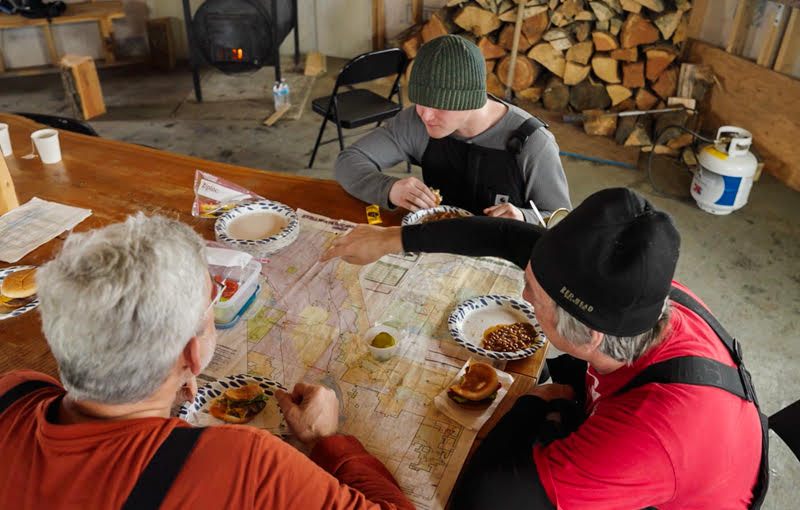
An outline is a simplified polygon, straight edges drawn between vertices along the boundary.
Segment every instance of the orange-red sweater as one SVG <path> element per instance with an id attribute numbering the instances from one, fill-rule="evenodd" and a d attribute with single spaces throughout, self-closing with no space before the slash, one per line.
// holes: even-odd
<path id="1" fill-rule="evenodd" d="M 353 437 L 334 436 L 321 440 L 312 451 L 310 459 L 268 432 L 245 426 L 208 427 L 202 434 L 162 504 L 161 509 L 223 510 L 271 509 L 413 509 L 388 470 Z M 59 387 L 40 389 L 20 399 L 0 415 L 0 509 L 117 509 L 121 507 L 151 457 L 173 428 L 190 426 L 180 419 L 146 418 L 114 422 L 61 425 L 48 422 L 46 418 L 48 407 L 66 392 Z M 15 371 L 0 377 L 0 395 L 26 380 L 44 380 L 58 384 L 53 378 L 31 371 Z"/>

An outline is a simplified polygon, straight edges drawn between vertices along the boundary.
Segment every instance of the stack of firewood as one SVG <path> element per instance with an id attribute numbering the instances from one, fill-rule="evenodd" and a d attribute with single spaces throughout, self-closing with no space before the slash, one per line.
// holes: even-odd
<path id="1" fill-rule="evenodd" d="M 505 97 L 509 78 L 514 97 L 541 102 L 548 110 L 566 112 L 624 111 L 634 109 L 647 110 L 665 106 L 676 93 L 679 76 L 678 56 L 682 45 L 687 39 L 689 0 L 451 0 L 424 24 L 411 27 L 394 40 L 413 59 L 419 47 L 432 38 L 449 33 L 461 35 L 476 43 L 486 59 L 488 91 L 499 97 Z M 587 133 L 616 135 L 617 117 L 602 117 L 587 126 Z M 629 145 L 648 145 L 652 141 L 637 130 L 638 139 L 616 140 Z M 513 75 L 509 77 L 516 26 L 521 19 Z"/>

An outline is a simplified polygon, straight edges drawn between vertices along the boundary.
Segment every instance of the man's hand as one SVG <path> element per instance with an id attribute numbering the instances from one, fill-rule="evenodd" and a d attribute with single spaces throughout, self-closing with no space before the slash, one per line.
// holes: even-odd
<path id="1" fill-rule="evenodd" d="M 401 227 L 381 227 L 366 225 L 359 225 L 346 235 L 335 239 L 329 249 L 321 256 L 320 261 L 324 262 L 336 257 L 340 257 L 348 263 L 362 265 L 375 261 L 385 254 L 403 252 L 401 232 Z"/>
<path id="2" fill-rule="evenodd" d="M 334 392 L 325 386 L 308 384 L 300 382 L 295 385 L 291 394 L 282 390 L 277 390 L 275 396 L 290 430 L 299 440 L 308 445 L 312 445 L 320 439 L 336 434 L 338 425 L 339 403 Z"/>
<path id="3" fill-rule="evenodd" d="M 539 397 L 547 401 L 558 399 L 575 400 L 576 395 L 572 387 L 568 385 L 553 383 L 549 384 L 539 385 L 531 389 L 528 394 Z"/>
<path id="4" fill-rule="evenodd" d="M 487 216 L 496 217 L 501 217 L 510 218 L 522 221 L 525 221 L 523 214 L 519 209 L 510 203 L 503 203 L 487 208 L 483 211 Z"/>
<path id="5" fill-rule="evenodd" d="M 421 181 L 414 177 L 409 177 L 396 181 L 392 186 L 389 193 L 389 201 L 395 205 L 412 211 L 429 208 L 436 206 L 437 199 L 433 192 Z"/>

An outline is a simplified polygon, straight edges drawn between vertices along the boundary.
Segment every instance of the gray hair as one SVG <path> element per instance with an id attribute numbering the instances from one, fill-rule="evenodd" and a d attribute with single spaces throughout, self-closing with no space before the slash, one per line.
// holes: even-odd
<path id="1" fill-rule="evenodd" d="M 70 235 L 56 258 L 40 268 L 37 274 L 38 292 L 44 334 L 58 364 L 60 376 L 65 387 L 75 398 L 109 404 L 133 403 L 152 395 L 163 383 L 189 339 L 197 335 L 208 304 L 208 270 L 202 239 L 189 226 L 162 216 L 148 217 L 140 213 L 123 222 L 89 232 Z"/>
<path id="2" fill-rule="evenodd" d="M 669 323 L 671 312 L 670 299 L 665 299 L 661 314 L 656 324 L 652 329 L 638 335 L 626 337 L 615 336 L 604 333 L 604 337 L 598 347 L 601 352 L 616 360 L 631 364 L 637 360 L 652 347 L 659 343 Z M 593 330 L 581 322 L 554 302 L 556 322 L 556 329 L 560 335 L 575 345 L 584 345 L 590 343 Z"/>

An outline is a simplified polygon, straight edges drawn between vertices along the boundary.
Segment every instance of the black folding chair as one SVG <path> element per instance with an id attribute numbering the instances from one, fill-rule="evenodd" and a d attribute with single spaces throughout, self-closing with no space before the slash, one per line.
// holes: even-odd
<path id="1" fill-rule="evenodd" d="M 800 461 L 800 399 L 792 404 L 775 413 L 769 417 L 769 426 L 787 445 Z"/>
<path id="2" fill-rule="evenodd" d="M 99 136 L 97 132 L 86 122 L 70 118 L 33 113 L 14 112 L 15 114 L 32 120 L 50 127 L 64 130 L 95 137 Z"/>
<path id="3" fill-rule="evenodd" d="M 384 120 L 392 117 L 403 109 L 399 81 L 404 71 L 407 61 L 406 53 L 398 47 L 366 53 L 354 58 L 343 67 L 338 76 L 332 95 L 318 98 L 312 101 L 312 110 L 324 118 L 307 168 L 312 167 L 319 146 L 338 140 L 341 151 L 344 149 L 342 128 L 349 129 L 357 128 L 373 122 L 377 122 L 376 127 Z M 351 89 L 340 93 L 340 88 L 367 82 L 390 75 L 397 75 L 387 98 L 366 89 Z M 321 141 L 326 124 L 329 120 L 336 123 L 338 137 L 322 142 Z M 398 103 L 391 100 L 396 93 L 398 97 Z"/>

